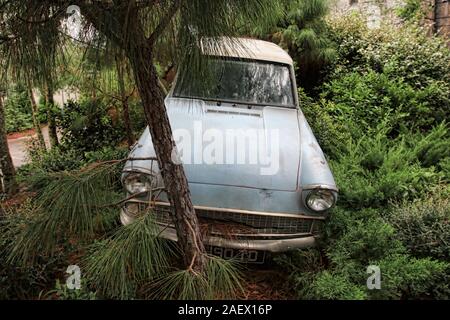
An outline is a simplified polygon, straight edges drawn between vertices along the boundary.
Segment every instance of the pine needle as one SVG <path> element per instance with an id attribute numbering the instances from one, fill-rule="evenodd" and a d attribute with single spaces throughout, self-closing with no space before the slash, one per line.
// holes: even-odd
<path id="1" fill-rule="evenodd" d="M 166 241 L 156 236 L 159 230 L 153 219 L 152 215 L 148 214 L 137 219 L 132 224 L 119 228 L 111 238 L 105 240 L 94 244 L 91 248 L 83 264 L 83 270 L 87 276 L 89 284 L 106 297 L 126 299 L 134 296 L 138 285 L 145 280 L 154 278 L 166 273 L 169 267 L 169 260 L 173 256 L 174 252 Z"/>

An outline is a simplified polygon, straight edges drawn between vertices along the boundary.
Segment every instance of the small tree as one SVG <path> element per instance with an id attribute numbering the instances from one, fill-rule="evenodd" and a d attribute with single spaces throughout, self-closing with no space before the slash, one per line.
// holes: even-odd
<path id="1" fill-rule="evenodd" d="M 54 108 L 58 106 L 56 106 L 54 100 L 54 85 L 52 79 L 45 80 L 45 85 L 43 91 L 45 101 L 45 105 L 47 112 L 47 117 L 49 133 L 50 143 L 51 147 L 59 145 L 59 142 L 57 134 L 57 129 Z"/>
<path id="2" fill-rule="evenodd" d="M 335 59 L 336 53 L 333 42 L 329 38 L 327 34 L 327 27 L 325 21 L 325 17 L 328 13 L 329 0 L 294 0 L 292 1 L 282 1 L 284 9 L 278 12 L 278 19 L 276 28 L 265 30 L 255 30 L 261 35 L 268 35 L 275 42 L 279 43 L 281 46 L 287 48 L 298 68 L 297 77 L 300 86 L 310 91 L 316 86 L 321 78 L 321 72 L 325 65 Z"/>
<path id="3" fill-rule="evenodd" d="M 29 75 L 25 75 L 26 86 L 31 107 L 32 118 L 35 131 L 37 135 L 40 148 L 45 149 L 46 149 L 45 141 L 41 127 L 41 124 L 38 118 L 38 112 L 39 112 L 37 103 L 34 95 L 32 82 L 30 79 Z"/>

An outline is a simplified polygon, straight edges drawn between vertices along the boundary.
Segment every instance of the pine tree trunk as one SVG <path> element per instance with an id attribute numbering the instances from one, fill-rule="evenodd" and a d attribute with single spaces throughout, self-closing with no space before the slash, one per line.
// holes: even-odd
<path id="1" fill-rule="evenodd" d="M 127 140 L 128 146 L 132 146 L 135 140 L 134 137 L 131 123 L 130 119 L 128 99 L 129 99 L 126 93 L 124 77 L 123 62 L 123 58 L 121 55 L 117 54 L 115 58 L 116 60 L 116 66 L 118 78 L 118 82 L 120 93 L 120 97 L 122 104 L 123 119 L 127 136 Z"/>
<path id="2" fill-rule="evenodd" d="M 54 99 L 54 94 L 53 89 L 51 84 L 47 84 L 46 87 L 45 97 L 47 110 L 47 116 L 49 132 L 49 138 L 51 147 L 54 147 L 59 145 L 59 143 L 57 133 L 57 129 L 55 116 L 53 110 L 55 106 Z"/>
<path id="3" fill-rule="evenodd" d="M 182 165 L 176 164 L 172 161 L 172 151 L 175 145 L 170 124 L 164 103 L 163 96 L 159 87 L 157 73 L 152 61 L 151 47 L 146 46 L 142 46 L 139 48 L 134 48 L 128 52 L 129 57 L 137 85 L 143 104 L 145 115 L 149 128 L 161 172 L 168 195 L 168 197 L 173 209 L 173 217 L 176 228 L 179 244 L 184 253 L 184 261 L 186 266 L 190 266 L 193 270 L 201 272 L 205 266 L 205 250 L 199 226 L 199 223 L 191 199 L 187 179 Z"/>
<path id="4" fill-rule="evenodd" d="M 32 109 L 32 117 L 33 123 L 38 139 L 39 144 L 42 149 L 46 149 L 45 141 L 43 135 L 38 117 L 38 107 L 36 103 L 32 89 L 32 87 L 31 83 L 29 79 L 27 79 L 27 88 L 30 101 Z"/>
<path id="5" fill-rule="evenodd" d="M 192 203 L 187 179 L 182 165 L 172 162 L 172 151 L 175 145 L 170 124 L 159 85 L 156 70 L 153 64 L 152 43 L 145 38 L 142 25 L 141 25 L 137 7 L 135 3 L 124 10 L 115 13 L 114 18 L 123 23 L 128 23 L 127 28 L 119 29 L 125 33 L 118 39 L 116 33 L 98 17 L 96 10 L 91 11 L 89 6 L 84 7 L 84 15 L 95 27 L 120 46 L 129 59 L 143 107 L 161 173 L 170 203 L 173 210 L 173 218 L 177 233 L 179 244 L 184 254 L 184 262 L 187 267 L 198 272 L 204 271 L 206 264 L 206 253 L 203 243 L 198 220 Z"/>
<path id="6" fill-rule="evenodd" d="M 5 117 L 3 106 L 3 98 L 0 94 L 0 166 L 2 178 L 3 183 L 0 183 L 0 190 L 4 193 L 8 194 L 12 194 L 16 191 L 17 187 L 15 179 L 15 171 L 10 153 L 8 147 L 6 130 Z"/>

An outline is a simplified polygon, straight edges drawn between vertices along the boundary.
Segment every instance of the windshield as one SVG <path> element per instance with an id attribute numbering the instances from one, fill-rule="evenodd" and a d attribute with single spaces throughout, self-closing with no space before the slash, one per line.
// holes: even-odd
<path id="1" fill-rule="evenodd" d="M 200 99 L 253 104 L 264 105 L 269 105 L 294 106 L 294 101 L 292 89 L 292 83 L 288 66 L 271 62 L 264 62 L 249 60 L 242 60 L 211 58 L 207 64 L 211 71 L 207 81 L 203 78 L 189 77 L 188 69 L 182 73 L 174 91 L 174 97 L 198 98 Z"/>

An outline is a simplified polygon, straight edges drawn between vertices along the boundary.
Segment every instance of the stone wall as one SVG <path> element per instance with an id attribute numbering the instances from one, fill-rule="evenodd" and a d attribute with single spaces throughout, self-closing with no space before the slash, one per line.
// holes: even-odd
<path id="1" fill-rule="evenodd" d="M 352 11 L 356 11 L 367 16 L 367 23 L 370 28 L 377 28 L 383 19 L 389 19 L 395 23 L 399 23 L 401 22 L 396 14 L 395 10 L 405 4 L 405 0 L 330 0 L 330 10 L 332 15 L 339 15 L 346 14 Z M 423 24 L 429 28 L 431 34 L 436 33 L 442 35 L 448 39 L 450 39 L 450 0 L 422 0 L 422 8 L 427 14 L 423 22 Z"/>
<path id="2" fill-rule="evenodd" d="M 434 32 L 444 36 L 448 39 L 450 38 L 450 13 L 449 11 L 450 7 L 449 0 L 435 0 L 432 8 L 432 12 L 434 24 Z"/>
<path id="3" fill-rule="evenodd" d="M 352 11 L 355 11 L 361 13 L 367 17 L 367 24 L 369 28 L 375 28 L 379 27 L 383 19 L 390 19 L 395 22 L 400 22 L 394 10 L 403 5 L 403 0 L 330 0 L 331 15 L 339 15 L 346 14 Z"/>

